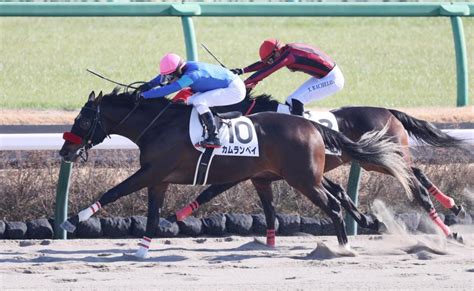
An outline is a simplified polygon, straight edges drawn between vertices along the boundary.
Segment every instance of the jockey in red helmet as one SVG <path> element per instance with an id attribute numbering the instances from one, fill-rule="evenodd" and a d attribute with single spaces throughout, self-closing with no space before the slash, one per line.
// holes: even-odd
<path id="1" fill-rule="evenodd" d="M 292 114 L 299 115 L 303 115 L 304 105 L 315 100 L 320 100 L 333 94 L 341 90 L 344 85 L 344 77 L 340 69 L 331 58 L 319 49 L 305 44 L 297 43 L 291 43 L 285 44 L 276 39 L 267 39 L 261 45 L 259 50 L 260 60 L 242 69 L 239 68 L 230 70 L 234 73 L 239 75 L 244 73 L 255 72 L 245 82 L 247 88 L 253 88 L 259 82 L 281 68 L 286 67 L 291 71 L 296 71 L 305 73 L 311 75 L 311 78 L 301 85 L 297 90 L 287 97 L 286 103 L 290 106 Z"/>
<path id="2" fill-rule="evenodd" d="M 209 108 L 215 106 L 224 106 L 234 104 L 242 101 L 245 97 L 245 86 L 242 80 L 227 69 L 220 66 L 200 62 L 186 61 L 182 60 L 178 55 L 170 53 L 164 56 L 160 62 L 160 75 L 138 88 L 144 91 L 141 95 L 144 99 L 160 98 L 188 87 L 194 94 L 187 101 L 188 104 L 192 104 L 198 112 L 207 132 L 207 138 L 200 142 L 199 146 L 214 148 L 221 147 L 221 143 L 218 137 L 217 127 L 212 113 Z"/>

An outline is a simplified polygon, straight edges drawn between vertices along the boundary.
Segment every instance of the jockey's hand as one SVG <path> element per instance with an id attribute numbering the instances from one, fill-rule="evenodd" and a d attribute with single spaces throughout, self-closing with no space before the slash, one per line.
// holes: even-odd
<path id="1" fill-rule="evenodd" d="M 246 88 L 246 94 L 248 94 L 255 88 L 256 84 L 255 83 L 251 83 L 249 84 L 245 84 Z"/>
<path id="2" fill-rule="evenodd" d="M 186 99 L 180 98 L 175 98 L 177 99 L 172 99 L 172 101 L 175 105 L 176 104 L 186 105 L 187 103 Z"/>
<path id="3" fill-rule="evenodd" d="M 141 92 L 145 92 L 151 89 L 152 89 L 151 85 L 147 84 L 149 83 L 145 83 L 141 85 L 136 89 Z"/>
<path id="4" fill-rule="evenodd" d="M 239 68 L 233 68 L 235 69 L 230 69 L 231 72 L 237 75 L 242 75 L 244 73 L 243 69 Z"/>
<path id="5" fill-rule="evenodd" d="M 133 93 L 133 97 L 135 104 L 140 103 L 145 100 L 141 94 L 141 91 L 137 89 Z"/>

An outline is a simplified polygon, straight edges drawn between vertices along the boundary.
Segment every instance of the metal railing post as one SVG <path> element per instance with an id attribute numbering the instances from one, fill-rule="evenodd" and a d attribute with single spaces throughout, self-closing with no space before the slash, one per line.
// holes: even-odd
<path id="1" fill-rule="evenodd" d="M 358 194 L 359 186 L 360 182 L 361 170 L 360 166 L 356 163 L 352 161 L 351 165 L 347 189 L 348 194 L 357 207 L 358 203 Z M 354 219 L 350 215 L 346 213 L 346 218 L 345 216 L 346 224 L 346 230 L 348 235 L 357 235 L 357 225 Z"/>
<path id="2" fill-rule="evenodd" d="M 468 78 L 467 55 L 464 34 L 462 20 L 460 16 L 450 16 L 451 21 L 454 41 L 456 60 L 457 89 L 457 106 L 459 107 L 468 105 Z"/>
<path id="3" fill-rule="evenodd" d="M 186 48 L 187 60 L 197 61 L 198 59 L 196 40 L 192 18 L 189 16 L 183 16 L 181 17 L 183 29 Z"/>
<path id="4" fill-rule="evenodd" d="M 57 187 L 56 198 L 55 216 L 54 225 L 54 239 L 67 239 L 66 231 L 60 228 L 59 225 L 67 219 L 68 211 L 68 200 L 69 184 L 72 166 L 73 164 L 62 161 L 61 163 L 58 181 Z"/>

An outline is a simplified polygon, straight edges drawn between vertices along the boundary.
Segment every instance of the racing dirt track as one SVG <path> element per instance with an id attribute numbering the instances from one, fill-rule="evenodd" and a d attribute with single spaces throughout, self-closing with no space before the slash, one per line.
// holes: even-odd
<path id="1" fill-rule="evenodd" d="M 8 240 L 0 241 L 0 289 L 41 289 L 136 290 L 158 289 L 175 290 L 203 289 L 236 290 L 302 289 L 306 290 L 331 289 L 362 289 L 379 290 L 392 289 L 471 290 L 474 282 L 474 238 L 472 225 L 462 229 L 466 241 L 464 245 L 446 240 L 438 235 L 380 235 L 349 237 L 354 253 L 339 249 L 335 237 L 294 236 L 290 237 L 277 237 L 277 249 L 271 249 L 261 244 L 252 237 L 192 238 L 154 239 L 149 258 L 142 261 L 136 261 L 122 254 L 135 250 L 138 239 L 82 240 L 56 241 L 18 241 Z"/>
<path id="2" fill-rule="evenodd" d="M 459 290 L 471 290 L 474 285 L 474 226 L 452 226 L 464 235 L 465 245 L 446 240 L 440 235 L 411 235 L 401 232 L 391 235 L 379 235 L 348 237 L 354 253 L 339 249 L 335 237 L 296 236 L 290 237 L 277 237 L 277 249 L 270 249 L 258 242 L 252 237 L 190 238 L 155 239 L 152 244 L 149 258 L 139 262 L 122 254 L 135 251 L 139 239 L 70 240 L 66 241 L 0 240 L 0 290 L 75 290 L 79 289 L 96 290 L 142 290 L 146 289 L 187 290 L 217 289 L 222 290 L 280 290 L 293 289 L 316 290 L 341 289 L 400 290 L 411 289 L 440 290 L 444 289 Z M 0 110 L 0 124 L 70 124 L 78 112 L 49 112 Z M 422 119 L 441 122 L 472 122 L 473 106 L 463 108 L 402 110 Z"/>

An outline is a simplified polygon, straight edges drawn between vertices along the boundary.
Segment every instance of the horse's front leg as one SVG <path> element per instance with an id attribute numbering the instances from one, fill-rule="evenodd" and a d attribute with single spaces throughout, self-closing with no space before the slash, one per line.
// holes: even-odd
<path id="1" fill-rule="evenodd" d="M 88 219 L 101 208 L 110 203 L 113 202 L 122 197 L 137 191 L 153 183 L 151 181 L 156 181 L 155 176 L 153 176 L 153 171 L 152 167 L 142 167 L 131 176 L 102 195 L 100 199 L 87 208 L 82 210 L 76 215 L 69 218 L 60 225 L 63 229 L 69 232 L 74 232 L 78 223 Z"/>
<path id="2" fill-rule="evenodd" d="M 169 184 L 159 184 L 154 186 L 148 187 L 148 211 L 146 229 L 145 234 L 139 244 L 138 250 L 136 251 L 135 256 L 142 259 L 147 257 L 152 238 L 156 235 L 156 230 L 159 223 L 160 215 L 164 200 L 167 188 Z"/>

